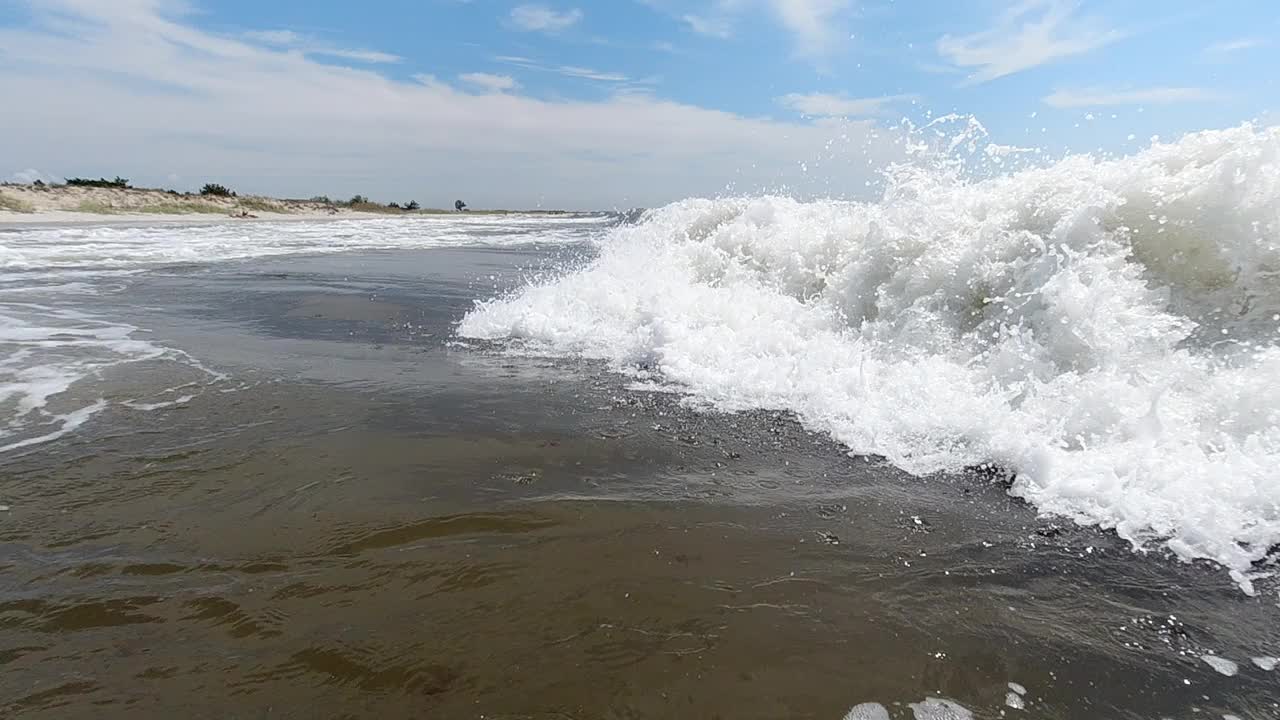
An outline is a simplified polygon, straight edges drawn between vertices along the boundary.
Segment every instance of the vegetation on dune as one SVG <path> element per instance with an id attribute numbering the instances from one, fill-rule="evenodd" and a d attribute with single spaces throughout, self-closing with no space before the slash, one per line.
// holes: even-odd
<path id="1" fill-rule="evenodd" d="M 126 178 L 117 176 L 113 179 L 68 178 L 65 185 L 75 188 L 96 188 L 123 192 L 120 196 L 104 196 L 107 200 L 82 200 L 70 211 L 83 213 L 106 214 L 134 213 L 157 214 L 213 213 L 233 212 L 247 217 L 250 212 L 286 214 L 297 212 L 317 212 L 323 210 L 335 215 L 340 207 L 355 212 L 391 215 L 412 213 L 430 215 L 455 213 L 454 209 L 424 208 L 416 201 L 379 203 L 362 194 L 356 194 L 346 201 L 334 200 L 326 195 L 313 196 L 308 200 L 289 200 L 257 196 L 240 198 L 234 190 L 218 183 L 205 183 L 197 193 L 158 188 L 133 188 Z M 27 213 L 36 212 L 34 205 L 21 199 L 0 194 L 0 210 Z M 554 210 L 510 211 L 506 210 L 475 210 L 470 213 L 482 215 L 502 215 L 512 213 L 527 213 L 549 215 L 561 214 L 566 211 Z M 55 193 L 62 186 L 46 184 L 38 180 L 31 183 L 30 189 Z M 84 195 L 72 194 L 65 198 L 73 203 Z M 219 203 L 215 200 L 234 200 L 230 203 Z M 57 205 L 66 208 L 62 201 Z"/>
<path id="2" fill-rule="evenodd" d="M 34 207 L 28 203 L 18 198 L 10 197 L 0 192 L 0 211 L 6 211 L 20 213 L 29 213 L 34 212 Z"/>
<path id="3" fill-rule="evenodd" d="M 190 201 L 188 202 L 166 202 L 137 208 L 136 212 L 151 214 L 181 214 L 196 213 L 219 214 L 227 212 L 227 208 L 207 202 Z"/>
<path id="4" fill-rule="evenodd" d="M 275 201 L 264 198 L 253 197 L 239 199 L 238 204 L 240 208 L 262 212 L 266 212 L 279 213 L 287 211 L 283 205 Z"/>
<path id="5" fill-rule="evenodd" d="M 119 212 L 117 208 L 109 203 L 85 200 L 79 203 L 72 211 L 76 212 L 96 214 L 115 214 Z"/>
<path id="6" fill-rule="evenodd" d="M 113 189 L 127 189 L 131 187 L 127 179 L 118 176 L 113 180 L 108 180 L 104 178 L 95 179 L 81 178 L 66 178 L 66 185 L 74 187 L 89 187 Z"/>
<path id="7" fill-rule="evenodd" d="M 227 198 L 236 197 L 236 193 L 232 190 L 220 184 L 214 183 L 207 183 L 201 189 L 199 193 L 202 196 L 225 197 Z"/>

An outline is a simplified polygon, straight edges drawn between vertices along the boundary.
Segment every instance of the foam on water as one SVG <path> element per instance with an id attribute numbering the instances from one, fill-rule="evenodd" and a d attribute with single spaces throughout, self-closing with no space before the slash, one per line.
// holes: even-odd
<path id="1" fill-rule="evenodd" d="M 576 240 L 589 231 L 618 221 L 615 215 L 534 216 L 530 215 L 456 215 L 322 221 L 233 222 L 184 226 L 157 224 L 130 226 L 68 226 L 19 228 L 0 234 L 0 271 L 9 276 L 18 271 L 44 273 L 56 268 L 63 278 L 73 269 L 97 275 L 110 268 L 135 268 L 162 264 L 199 263 L 293 254 L 312 254 L 385 249 L 407 249 L 477 245 L 515 245 L 541 242 L 558 243 Z"/>
<path id="2" fill-rule="evenodd" d="M 35 303 L 0 302 L 0 453 L 23 449 L 62 437 L 75 430 L 108 406 L 108 401 L 96 395 L 71 393 L 73 386 L 89 377 L 97 377 L 110 368 L 131 363 L 161 359 L 174 360 L 198 369 L 207 378 L 218 379 L 217 375 L 202 368 L 181 353 L 135 337 L 137 328 L 67 308 Z"/>
<path id="3" fill-rule="evenodd" d="M 951 700 L 930 697 L 921 702 L 909 704 L 915 720 L 973 720 L 974 716 L 969 710 Z"/>
<path id="4" fill-rule="evenodd" d="M 65 436 L 114 403 L 98 396 L 91 381 L 111 368 L 153 360 L 181 366 L 182 376 L 197 379 L 141 398 L 116 399 L 115 405 L 137 411 L 154 411 L 191 403 L 205 385 L 226 379 L 182 352 L 143 339 L 143 330 L 79 308 L 93 307 L 101 293 L 120 291 L 133 275 L 158 266 L 222 261 L 291 254 L 472 245 L 504 245 L 571 242 L 618 220 L 609 216 L 452 215 L 380 219 L 203 224 L 188 226 L 169 224 L 25 227 L 0 231 L 0 453 L 28 448 Z"/>
<path id="5" fill-rule="evenodd" d="M 890 716 L 887 710 L 882 704 L 874 703 L 863 703 L 851 708 L 845 716 L 843 720 L 890 720 Z"/>
<path id="6" fill-rule="evenodd" d="M 1202 660 L 1217 672 L 1228 677 L 1234 676 L 1238 673 L 1239 665 L 1233 661 L 1210 654 L 1201 655 Z"/>
<path id="7" fill-rule="evenodd" d="M 1216 560 L 1249 593 L 1280 536 L 1280 165 L 1280 129 L 1245 127 L 1201 132 L 1116 160 L 1073 155 L 1051 165 L 977 179 L 927 165 L 894 167 L 882 200 L 875 203 L 802 202 L 776 197 L 681 201 L 608 233 L 593 264 L 477 307 L 459 326 L 462 337 L 509 340 L 526 351 L 606 359 L 621 371 L 644 367 L 685 388 L 694 404 L 727 411 L 761 408 L 794 411 L 807 426 L 826 431 L 857 453 L 878 454 L 919 475 L 992 463 L 1017 473 L 1010 492 L 1044 511 L 1113 530 L 1140 549 L 1166 548 L 1181 558 Z"/>

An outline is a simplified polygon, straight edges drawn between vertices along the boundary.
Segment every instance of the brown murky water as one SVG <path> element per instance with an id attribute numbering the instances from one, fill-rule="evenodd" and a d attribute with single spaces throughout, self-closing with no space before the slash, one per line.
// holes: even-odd
<path id="1" fill-rule="evenodd" d="M 1271 595 L 1246 598 L 1218 571 L 1135 554 L 1111 536 L 1042 519 L 979 477 L 911 479 L 873 460 L 846 457 L 836 446 L 775 415 L 704 416 L 668 396 L 637 393 L 593 365 L 509 358 L 491 348 L 453 346 L 448 328 L 478 293 L 470 278 L 530 262 L 521 253 L 434 251 L 275 262 L 141 277 L 113 301 L 162 340 L 226 374 L 177 407 L 151 411 L 110 410 L 73 436 L 0 459 L 0 610 L 0 716 L 28 718 L 139 717 L 622 718 L 840 718 L 858 703 L 877 702 L 902 719 L 926 696 L 952 699 L 980 718 L 1280 717 L 1280 672 L 1263 672 L 1249 657 L 1280 654 L 1280 614 Z M 110 399 L 188 381 L 189 369 L 155 363 L 104 375 L 97 390 Z M 1241 663 L 1237 676 L 1221 676 L 1199 657 L 1211 652 Z M 1026 686 L 1025 711 L 1007 706 L 1010 682 Z"/>

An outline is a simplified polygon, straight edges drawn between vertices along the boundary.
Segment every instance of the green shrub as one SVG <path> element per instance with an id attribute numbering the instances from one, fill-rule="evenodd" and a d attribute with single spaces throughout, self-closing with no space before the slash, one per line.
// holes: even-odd
<path id="1" fill-rule="evenodd" d="M 404 209 L 410 211 L 416 211 L 420 209 L 420 204 L 416 201 L 411 201 L 404 205 Z"/>
<path id="2" fill-rule="evenodd" d="M 128 179 L 117 176 L 114 180 L 108 180 L 104 178 L 95 179 L 81 178 L 66 178 L 66 185 L 76 187 L 87 187 L 108 188 L 125 189 L 130 187 Z"/>
<path id="3" fill-rule="evenodd" d="M 202 187 L 199 194 L 202 196 L 227 197 L 236 197 L 236 193 L 223 185 L 214 183 L 208 183 Z"/>

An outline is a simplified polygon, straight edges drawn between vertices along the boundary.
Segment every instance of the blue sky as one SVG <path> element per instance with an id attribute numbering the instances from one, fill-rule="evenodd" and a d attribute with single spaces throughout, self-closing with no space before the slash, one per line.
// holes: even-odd
<path id="1" fill-rule="evenodd" d="M 1280 49 L 1280 5 L 1266 0 L 1217 3 L 1059 0 L 615 0 L 608 2 L 473 0 L 296 1 L 204 0 L 0 0 L 0 95 L 14 112 L 0 113 L 0 176 L 123 174 L 141 183 L 190 187 L 212 178 L 254 192 L 300 195 L 361 193 L 438 205 L 464 194 L 476 205 L 610 207 L 656 204 L 688 196 L 782 188 L 800 195 L 859 196 L 877 166 L 894 158 L 890 126 L 950 112 L 975 116 L 999 143 L 1063 152 L 1127 152 L 1161 136 L 1252 121 L 1274 122 Z"/>

